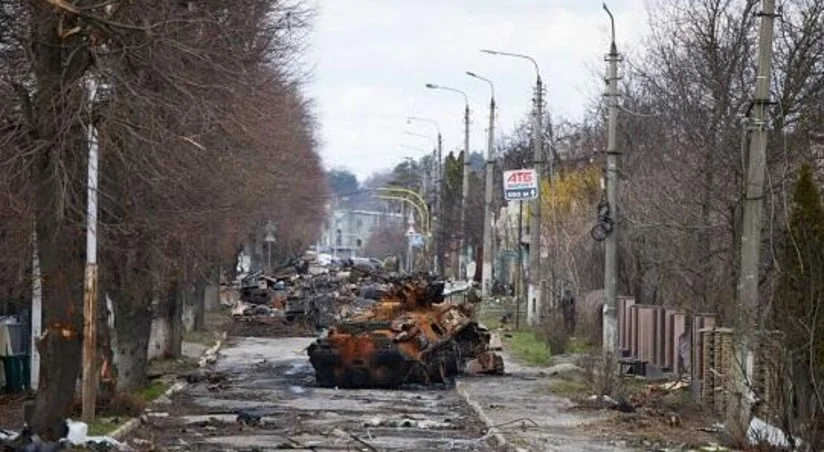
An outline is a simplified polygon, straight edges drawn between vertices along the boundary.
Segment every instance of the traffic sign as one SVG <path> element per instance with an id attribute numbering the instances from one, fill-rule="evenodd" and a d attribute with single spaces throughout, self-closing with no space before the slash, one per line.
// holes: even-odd
<path id="1" fill-rule="evenodd" d="M 418 248 L 422 247 L 424 243 L 424 239 L 423 235 L 419 234 L 413 234 L 409 236 L 409 240 L 412 247 Z"/>
<path id="2" fill-rule="evenodd" d="M 535 169 L 519 169 L 521 170 L 504 171 L 504 195 L 507 200 L 529 200 L 536 199 L 539 193 L 538 180 Z"/>

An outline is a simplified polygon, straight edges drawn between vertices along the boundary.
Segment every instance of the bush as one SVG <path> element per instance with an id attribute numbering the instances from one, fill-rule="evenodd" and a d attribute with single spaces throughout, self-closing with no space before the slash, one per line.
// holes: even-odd
<path id="1" fill-rule="evenodd" d="M 607 357 L 604 355 L 586 355 L 577 360 L 577 365 L 583 369 L 586 380 L 594 394 L 602 396 L 614 396 L 620 394 L 623 390 L 620 379 L 618 363 L 616 357 Z"/>

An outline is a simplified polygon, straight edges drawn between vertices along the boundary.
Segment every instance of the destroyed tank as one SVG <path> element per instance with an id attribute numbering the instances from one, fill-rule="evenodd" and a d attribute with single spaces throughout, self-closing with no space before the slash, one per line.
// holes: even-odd
<path id="1" fill-rule="evenodd" d="M 361 388 L 368 387 L 393 388 L 405 384 L 446 383 L 467 367 L 478 373 L 503 373 L 503 360 L 489 349 L 490 333 L 472 318 L 471 307 L 463 304 L 453 304 L 443 299 L 443 283 L 418 277 L 399 282 L 367 312 L 335 325 L 309 347 L 308 352 L 319 387 Z"/>

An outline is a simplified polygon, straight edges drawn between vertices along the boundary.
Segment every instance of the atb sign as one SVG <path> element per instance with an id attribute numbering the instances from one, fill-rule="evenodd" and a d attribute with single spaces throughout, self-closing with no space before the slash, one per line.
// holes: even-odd
<path id="1" fill-rule="evenodd" d="M 504 171 L 504 198 L 511 201 L 516 200 L 531 200 L 537 198 L 539 192 L 537 175 L 535 169 L 520 169 L 522 170 Z"/>

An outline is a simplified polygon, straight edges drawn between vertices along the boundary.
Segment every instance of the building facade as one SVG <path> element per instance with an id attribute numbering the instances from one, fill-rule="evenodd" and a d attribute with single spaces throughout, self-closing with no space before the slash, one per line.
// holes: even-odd
<path id="1" fill-rule="evenodd" d="M 321 251 L 330 253 L 339 257 L 363 257 L 363 250 L 373 233 L 381 227 L 404 227 L 403 214 L 378 211 L 347 209 L 329 209 L 319 245 Z"/>

